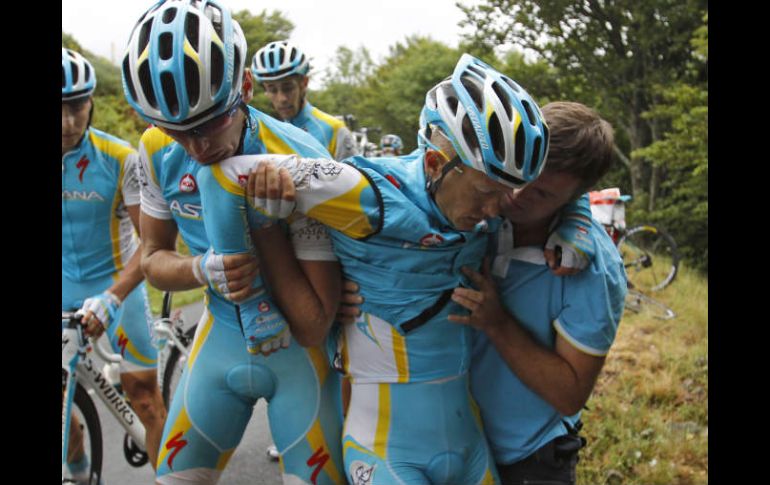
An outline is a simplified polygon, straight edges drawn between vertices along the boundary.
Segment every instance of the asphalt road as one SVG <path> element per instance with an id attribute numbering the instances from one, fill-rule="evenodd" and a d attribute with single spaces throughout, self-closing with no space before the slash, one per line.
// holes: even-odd
<path id="1" fill-rule="evenodd" d="M 265 452 L 271 441 L 266 416 L 266 403 L 261 399 L 255 406 L 253 415 L 242 440 L 218 482 L 223 485 L 281 485 L 279 464 L 269 460 Z M 154 483 L 154 473 L 149 463 L 140 468 L 132 468 L 125 459 L 123 453 L 123 437 L 125 433 L 100 400 L 95 399 L 102 427 L 105 451 L 103 470 L 103 480 L 105 485 L 145 485 Z M 194 304 L 183 309 L 186 325 L 192 325 L 202 313 L 202 304 Z"/>

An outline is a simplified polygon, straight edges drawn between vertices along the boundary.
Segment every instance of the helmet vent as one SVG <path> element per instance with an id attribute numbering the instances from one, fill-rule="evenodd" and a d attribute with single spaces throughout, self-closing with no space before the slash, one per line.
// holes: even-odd
<path id="1" fill-rule="evenodd" d="M 514 90 L 514 92 L 518 93 L 522 92 L 519 86 L 509 78 L 505 76 L 501 76 L 504 81 Z"/>
<path id="2" fill-rule="evenodd" d="M 224 40 L 224 36 L 222 19 L 222 12 L 217 6 L 212 4 L 208 4 L 206 8 L 206 14 L 209 18 L 215 31 L 221 40 Z"/>
<path id="3" fill-rule="evenodd" d="M 233 74 L 233 80 L 236 81 L 238 80 L 238 76 L 242 77 L 244 73 L 238 73 L 241 66 L 241 54 L 240 50 L 238 46 L 234 46 L 234 51 Z"/>
<path id="4" fill-rule="evenodd" d="M 84 75 L 83 73 L 84 78 L 84 82 L 86 82 L 90 79 L 91 75 L 91 69 L 89 65 L 85 63 L 84 68 Z"/>
<path id="5" fill-rule="evenodd" d="M 463 117 L 462 126 L 462 134 L 464 139 L 467 143 L 472 152 L 471 155 L 477 158 L 481 158 L 480 146 L 478 138 L 476 133 L 473 127 L 467 114 Z"/>
<path id="6" fill-rule="evenodd" d="M 487 77 L 485 71 L 479 67 L 473 64 L 469 64 L 466 69 L 471 72 L 472 72 L 478 76 L 483 80 Z"/>
<path id="7" fill-rule="evenodd" d="M 130 61 L 128 53 L 124 58 L 123 65 L 123 77 L 129 90 L 131 98 L 135 101 L 137 99 L 135 87 L 134 88 L 132 77 L 130 73 Z"/>
<path id="8" fill-rule="evenodd" d="M 521 170 L 523 165 L 523 161 L 525 145 L 525 131 L 520 123 L 517 129 L 515 135 L 515 150 L 514 159 L 515 165 L 517 169 Z"/>
<path id="9" fill-rule="evenodd" d="M 500 122 L 496 113 L 493 113 L 490 118 L 488 127 L 492 146 L 495 157 L 499 160 L 505 160 L 505 141 Z"/>
<path id="10" fill-rule="evenodd" d="M 161 60 L 167 60 L 171 59 L 173 52 L 173 34 L 169 32 L 165 32 L 160 35 L 158 44 L 159 54 Z"/>
<path id="11" fill-rule="evenodd" d="M 497 81 L 492 84 L 492 89 L 500 100 L 505 110 L 507 118 L 510 120 L 512 116 L 512 110 L 510 104 L 508 101 L 509 97 L 506 94 L 502 87 Z"/>
<path id="12" fill-rule="evenodd" d="M 157 102 L 153 89 L 150 73 L 149 62 L 145 61 L 142 64 L 139 69 L 139 75 L 140 85 L 141 89 L 149 104 L 155 109 L 159 108 Z"/>
<path id="13" fill-rule="evenodd" d="M 267 63 L 267 57 L 268 55 L 266 51 L 262 51 L 260 55 L 260 58 L 262 67 L 264 67 Z"/>
<path id="14" fill-rule="evenodd" d="M 184 58 L 184 68 L 185 84 L 187 88 L 188 98 L 189 96 L 188 102 L 190 106 L 197 106 L 200 96 L 200 91 L 199 86 L 200 82 L 200 78 L 197 65 L 190 57 L 186 56 Z"/>
<path id="15" fill-rule="evenodd" d="M 80 71 L 78 65 L 74 63 L 71 64 L 72 74 L 72 82 L 73 86 L 77 85 L 79 81 Z"/>
<path id="16" fill-rule="evenodd" d="M 185 30 L 185 34 L 188 41 L 194 48 L 197 52 L 198 48 L 199 26 L 199 20 L 197 16 L 188 13 L 186 16 Z"/>
<path id="17" fill-rule="evenodd" d="M 167 24 L 171 23 L 174 19 L 178 10 L 175 8 L 170 8 L 165 10 L 162 17 L 162 21 Z"/>
<path id="18" fill-rule="evenodd" d="M 277 52 L 277 56 L 278 58 L 276 64 L 280 65 L 284 63 L 285 57 L 285 50 L 283 49 L 278 49 Z"/>
<path id="19" fill-rule="evenodd" d="M 540 137 L 536 137 L 534 141 L 534 146 L 529 167 L 529 176 L 536 175 L 538 166 L 537 164 L 539 156 L 538 157 L 540 150 L 540 146 L 542 141 Z"/>
<path id="20" fill-rule="evenodd" d="M 463 75 L 461 78 L 461 82 L 471 97 L 478 110 L 483 110 L 482 97 L 480 88 L 477 84 L 478 81 L 467 75 Z"/>
<path id="21" fill-rule="evenodd" d="M 211 46 L 211 91 L 212 95 L 218 92 L 223 81 L 224 73 L 224 57 L 220 48 L 216 45 L 212 43 Z"/>
<path id="22" fill-rule="evenodd" d="M 174 79 L 172 74 L 168 72 L 163 72 L 161 75 L 161 83 L 163 96 L 170 111 L 172 116 L 175 117 L 179 115 L 179 103 L 176 94 Z"/>
<path id="23" fill-rule="evenodd" d="M 525 109 L 529 121 L 532 126 L 536 126 L 536 119 L 533 113 L 532 109 L 530 105 L 526 100 L 521 100 L 522 104 Z"/>
<path id="24" fill-rule="evenodd" d="M 446 100 L 453 114 L 456 114 L 459 102 L 456 96 L 448 96 Z"/>
<path id="25" fill-rule="evenodd" d="M 148 43 L 149 39 L 149 33 L 151 28 L 152 22 L 152 18 L 145 21 L 140 30 L 137 51 L 137 55 L 141 55 Z"/>

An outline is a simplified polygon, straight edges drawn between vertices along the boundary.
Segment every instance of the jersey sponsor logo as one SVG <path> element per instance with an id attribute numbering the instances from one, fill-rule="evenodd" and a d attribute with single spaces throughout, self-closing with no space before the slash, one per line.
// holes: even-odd
<path id="1" fill-rule="evenodd" d="M 187 440 L 180 439 L 185 432 L 181 431 L 166 441 L 165 448 L 168 450 L 173 450 L 169 455 L 167 462 L 169 469 L 173 470 L 173 461 L 176 455 L 188 444 Z"/>
<path id="2" fill-rule="evenodd" d="M 267 301 L 263 301 L 259 303 L 258 308 L 260 312 L 265 313 L 270 311 L 270 306 L 268 302 Z"/>
<path id="3" fill-rule="evenodd" d="M 240 174 L 239 176 L 238 174 L 237 180 L 238 184 L 242 187 L 246 187 L 248 180 L 248 175 Z"/>
<path id="4" fill-rule="evenodd" d="M 390 182 L 398 189 L 400 189 L 400 183 L 391 175 L 389 174 L 384 177 Z"/>
<path id="5" fill-rule="evenodd" d="M 323 467 L 330 458 L 330 456 L 325 450 L 323 446 L 320 446 L 314 453 L 306 462 L 307 466 L 311 468 L 315 467 L 315 468 L 311 476 L 311 482 L 316 485 L 317 477 Z"/>
<path id="6" fill-rule="evenodd" d="M 424 236 L 420 239 L 420 244 L 423 246 L 433 246 L 438 245 L 444 242 L 444 238 L 439 234 L 431 233 L 433 234 L 428 234 Z"/>
<path id="7" fill-rule="evenodd" d="M 351 463 L 350 472 L 351 483 L 354 485 L 370 485 L 377 465 L 370 465 L 364 462 L 356 460 Z"/>
<path id="8" fill-rule="evenodd" d="M 201 219 L 202 206 L 197 204 L 181 203 L 177 200 L 172 200 L 169 206 L 170 211 L 178 214 L 182 217 L 188 218 Z"/>
<path id="9" fill-rule="evenodd" d="M 138 178 L 139 182 L 142 186 L 146 186 L 148 185 L 148 181 L 146 171 L 144 165 L 144 163 L 139 163 L 138 166 Z"/>
<path id="10" fill-rule="evenodd" d="M 106 200 L 96 191 L 80 191 L 72 190 L 74 191 L 62 190 L 62 200 L 95 201 L 103 202 Z"/>
<path id="11" fill-rule="evenodd" d="M 192 174 L 186 173 L 181 177 L 179 184 L 179 190 L 186 193 L 190 193 L 197 190 L 197 184 Z"/>
<path id="12" fill-rule="evenodd" d="M 82 182 L 83 174 L 90 162 L 90 160 L 84 155 L 76 164 L 76 168 L 80 169 L 79 174 L 79 181 Z"/>
<path id="13" fill-rule="evenodd" d="M 317 179 L 320 179 L 322 175 L 324 180 L 332 180 L 336 179 L 343 170 L 343 166 L 337 163 L 328 161 L 326 162 L 318 162 L 314 164 L 313 169 L 312 176 Z"/>

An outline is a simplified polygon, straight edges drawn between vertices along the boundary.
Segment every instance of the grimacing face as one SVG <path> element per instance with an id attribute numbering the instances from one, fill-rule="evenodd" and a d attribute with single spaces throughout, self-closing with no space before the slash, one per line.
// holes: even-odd
<path id="1" fill-rule="evenodd" d="M 74 148 L 86 130 L 88 125 L 90 110 L 93 102 L 90 97 L 85 97 L 74 101 L 62 102 L 62 154 Z"/>
<path id="2" fill-rule="evenodd" d="M 514 190 L 512 196 L 503 199 L 501 207 L 501 214 L 515 224 L 528 224 L 542 222 L 549 219 L 575 196 L 581 182 L 578 177 L 564 172 L 550 172 L 546 169 L 534 181 L 522 188 Z"/>
<path id="3" fill-rule="evenodd" d="M 494 181 L 481 172 L 463 165 L 459 170 L 451 170 L 447 175 L 435 195 L 435 200 L 442 212 L 456 229 L 463 231 L 471 231 L 476 224 L 485 219 L 492 219 L 500 215 L 501 200 L 512 193 L 512 189 L 501 183 Z"/>

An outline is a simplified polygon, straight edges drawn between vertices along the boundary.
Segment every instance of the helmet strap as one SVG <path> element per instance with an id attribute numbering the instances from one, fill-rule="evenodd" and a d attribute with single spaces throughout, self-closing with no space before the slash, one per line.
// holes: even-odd
<path id="1" fill-rule="evenodd" d="M 449 171 L 456 168 L 459 172 L 463 172 L 459 167 L 462 163 L 462 158 L 458 155 L 457 155 L 444 165 L 439 176 L 436 180 L 431 180 L 429 179 L 426 183 L 426 189 L 431 196 L 435 201 L 435 195 Z"/>
<path id="2" fill-rule="evenodd" d="M 244 112 L 245 118 L 240 137 L 239 144 L 235 152 L 235 155 L 241 155 L 243 151 L 245 136 L 248 129 L 251 129 L 251 122 L 247 105 L 241 100 L 239 104 L 239 108 Z"/>

